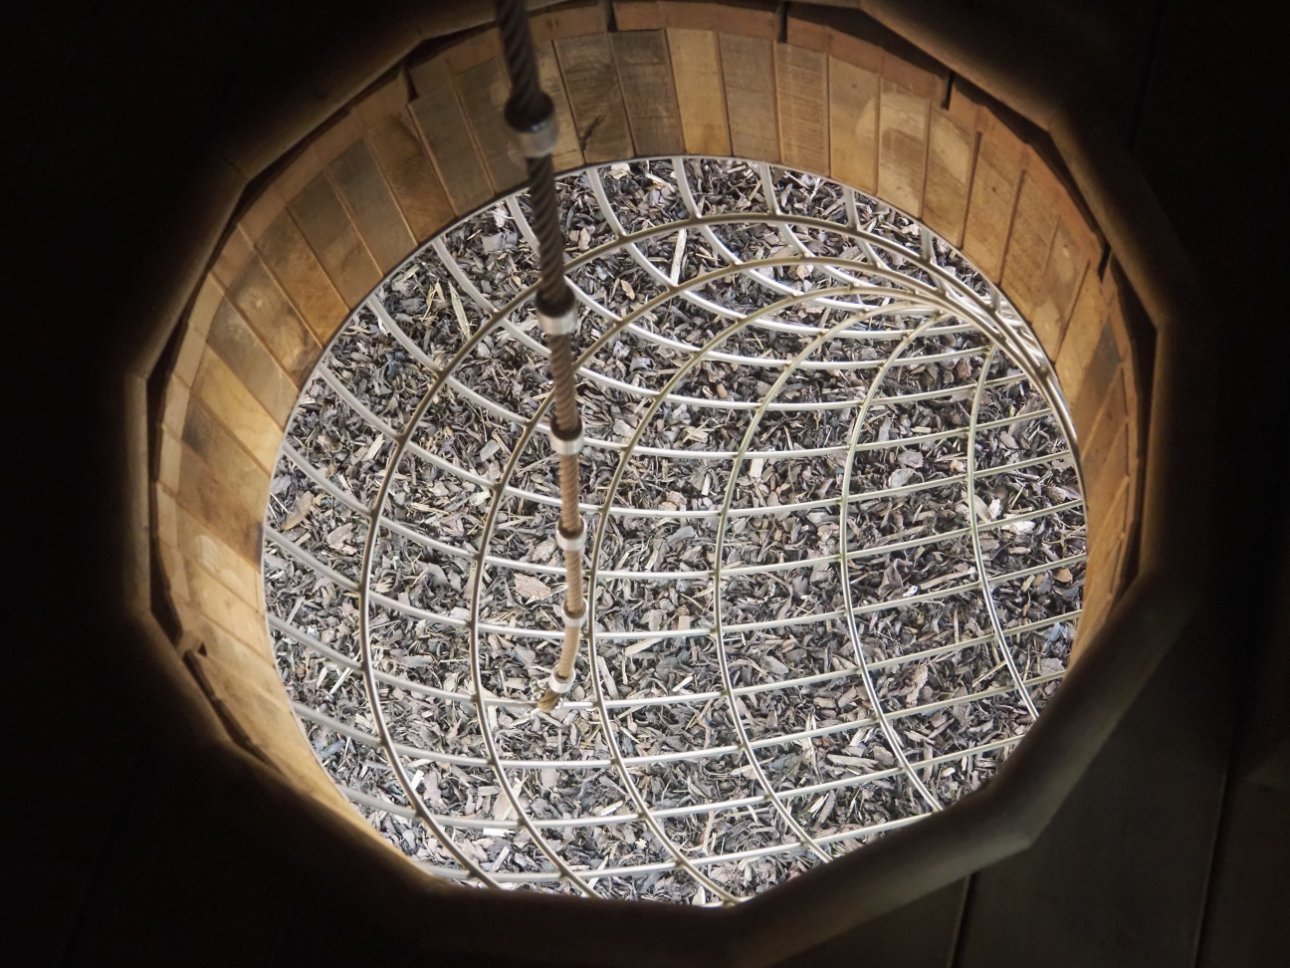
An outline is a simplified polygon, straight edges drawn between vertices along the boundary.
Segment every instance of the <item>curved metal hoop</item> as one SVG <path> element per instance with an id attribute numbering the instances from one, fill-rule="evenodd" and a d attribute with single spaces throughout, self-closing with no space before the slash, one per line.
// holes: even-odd
<path id="1" fill-rule="evenodd" d="M 399 844 L 442 878 L 497 887 L 525 885 L 597 895 L 733 902 L 939 808 L 964 788 L 942 779 L 970 761 L 983 780 L 1014 745 L 1063 672 L 1037 663 L 1023 642 L 1069 635 L 1077 618 L 1082 546 L 1002 569 L 985 549 L 1063 517 L 1082 522 L 1078 460 L 1067 406 L 1036 337 L 998 292 L 928 229 L 850 188 L 808 174 L 742 161 L 682 158 L 596 166 L 562 177 L 562 190 L 580 200 L 588 237 L 575 235 L 566 269 L 583 317 L 577 371 L 606 418 L 587 422 L 589 574 L 584 683 L 551 717 L 537 712 L 531 690 L 563 633 L 551 609 L 518 601 L 514 583 L 561 579 L 563 568 L 502 538 L 557 509 L 542 445 L 550 403 L 518 361 L 511 389 L 497 386 L 495 356 L 541 364 L 546 350 L 536 332 L 532 231 L 518 193 L 458 222 L 394 272 L 325 353 L 308 393 L 327 399 L 370 439 L 371 480 L 342 484 L 314 449 L 301 408 L 281 454 L 279 474 L 322 496 L 362 533 L 361 549 L 294 540 L 269 517 L 265 548 L 283 567 L 265 569 L 271 629 L 282 650 L 307 656 L 338 693 L 352 676 L 363 683 L 348 712 L 287 676 L 305 728 L 381 755 L 370 785 L 345 791 L 376 822 L 398 817 Z M 287 604 L 274 576 L 296 570 L 333 589 L 323 611 L 352 603 L 358 629 L 327 641 Z M 879 543 L 861 538 L 871 514 L 954 492 L 962 503 L 953 527 L 908 527 Z M 899 676 L 978 651 L 989 658 L 976 680 L 937 698 L 892 693 Z M 394 408 L 379 399 L 380 368 L 345 356 L 369 332 L 379 333 L 391 358 L 414 373 L 417 396 Z M 1069 607 L 1005 616 L 995 600 L 999 587 L 1066 571 Z M 797 695 L 803 708 L 847 694 L 847 712 L 778 732 L 752 723 L 747 704 Z M 837 532 L 817 553 L 750 555 L 745 534 L 783 522 Z M 408 567 L 465 575 L 455 608 L 423 606 L 382 576 Z M 954 750 L 912 738 L 973 708 L 1009 710 L 1007 723 Z M 957 623 L 950 639 L 878 644 L 872 624 L 945 612 Z M 865 584 L 874 564 L 943 554 L 955 567 L 897 590 Z M 829 605 L 793 613 L 793 595 L 759 619 L 735 615 L 750 588 L 767 602 L 784 581 L 826 588 Z M 798 650 L 821 667 L 749 678 L 748 662 L 774 636 L 818 645 Z M 626 622 L 621 602 L 671 597 L 708 617 L 668 627 Z M 835 467 L 813 492 L 768 498 L 755 484 L 766 468 Z M 1044 422 L 1051 446 L 983 467 L 980 444 Z M 977 495 L 984 486 L 1057 479 L 1034 505 L 1003 514 Z M 741 211 L 706 210 L 705 185 L 736 178 L 756 189 Z M 648 488 L 648 467 L 669 467 L 707 481 L 665 500 Z M 398 311 L 392 281 L 417 276 L 428 291 L 423 320 Z M 480 444 L 493 432 L 501 464 L 434 444 L 473 433 Z M 783 420 L 815 421 L 817 441 L 772 445 Z M 436 307 L 461 332 L 449 359 L 426 322 Z M 938 406 L 959 413 L 960 424 L 936 428 L 908 419 Z M 662 673 L 670 651 L 695 656 L 689 678 Z M 970 600 L 983 619 L 979 632 L 958 629 L 959 602 Z M 698 415 L 692 440 L 659 432 L 682 414 Z M 619 186 L 624 179 L 657 193 L 645 212 Z M 435 787 L 450 778 L 467 791 L 456 811 Z M 912 471 L 868 479 L 898 453 Z M 720 371 L 731 392 L 710 394 L 700 374 Z M 440 527 L 446 508 L 469 508 L 469 523 Z M 905 373 L 931 373 L 934 385 L 909 393 Z M 792 772 L 826 759 L 808 784 Z M 508 277 L 478 252 L 507 259 Z M 637 683 L 621 676 L 655 662 Z M 699 554 L 672 551 L 688 539 Z"/>

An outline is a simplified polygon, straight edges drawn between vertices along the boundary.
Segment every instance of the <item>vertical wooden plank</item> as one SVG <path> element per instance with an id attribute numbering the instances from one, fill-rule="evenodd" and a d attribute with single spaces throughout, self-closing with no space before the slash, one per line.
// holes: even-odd
<path id="1" fill-rule="evenodd" d="M 632 153 L 632 142 L 625 109 L 608 37 L 604 35 L 587 35 L 555 40 L 556 50 L 573 116 L 580 146 L 587 162 L 609 161 L 629 157 Z"/>
<path id="2" fill-rule="evenodd" d="M 1085 368 L 1095 349 L 1105 311 L 1105 298 L 1101 284 L 1096 272 L 1091 270 L 1085 274 L 1075 301 L 1065 333 L 1054 360 L 1055 368 L 1064 393 L 1070 399 L 1077 395 L 1083 382 Z"/>
<path id="3" fill-rule="evenodd" d="M 441 58 L 436 58 L 411 67 L 411 75 L 418 97 L 409 106 L 455 213 L 464 214 L 483 204 L 492 196 L 492 187 L 454 90 L 446 62 Z"/>
<path id="4" fill-rule="evenodd" d="M 472 67 L 453 78 L 453 83 L 489 175 L 495 194 L 503 193 L 523 181 L 525 172 L 518 155 L 514 152 L 510 134 L 502 113 L 509 94 L 509 82 L 500 59 L 491 59 Z"/>
<path id="5" fill-rule="evenodd" d="M 780 158 L 776 102 L 773 43 L 766 39 L 722 33 L 719 37 L 724 85 L 729 120 L 732 154 L 762 161 L 778 162 Z"/>
<path id="6" fill-rule="evenodd" d="M 290 203 L 289 208 L 310 245 L 348 307 L 356 306 L 380 280 L 381 274 L 325 174 L 318 174 Z M 329 319 L 319 337 L 324 342 L 344 322 L 346 313 L 342 311 Z"/>
<path id="7" fill-rule="evenodd" d="M 1000 277 L 1026 148 L 1019 138 L 983 109 L 978 116 L 983 119 L 966 222 L 963 251 L 989 279 L 997 282 Z"/>
<path id="8" fill-rule="evenodd" d="M 186 413 L 182 441 L 191 452 L 197 455 L 226 484 L 239 495 L 240 499 L 236 506 L 257 517 L 262 516 L 264 503 L 268 492 L 269 472 L 258 464 L 245 447 L 219 420 L 217 416 L 199 401 L 193 401 Z"/>
<path id="9" fill-rule="evenodd" d="M 209 349 L 204 355 L 193 386 L 193 397 L 201 401 L 229 432 L 267 473 L 271 471 L 281 439 L 281 428 L 215 352 Z"/>
<path id="10" fill-rule="evenodd" d="M 243 382 L 279 427 L 285 427 L 298 395 L 298 389 L 265 345 L 228 300 L 222 300 L 209 330 L 208 345 Z"/>
<path id="11" fill-rule="evenodd" d="M 829 62 L 830 142 L 830 167 L 833 178 L 873 195 L 877 190 L 879 79 L 878 74 L 831 55 Z"/>
<path id="12" fill-rule="evenodd" d="M 355 225 L 382 273 L 389 272 L 410 254 L 415 245 L 415 241 L 366 142 L 361 139 L 338 155 L 329 167 L 328 171 Z"/>
<path id="13" fill-rule="evenodd" d="M 540 83 L 544 91 L 551 97 L 554 107 L 557 138 L 552 158 L 556 171 L 563 171 L 581 166 L 584 160 L 567 94 L 553 42 L 535 40 L 535 46 Z"/>
<path id="14" fill-rule="evenodd" d="M 532 35 L 536 44 L 545 45 L 558 38 L 604 33 L 608 27 L 608 7 L 599 0 L 572 0 L 552 9 L 529 12 Z M 632 29 L 619 21 L 619 29 Z"/>
<path id="15" fill-rule="evenodd" d="M 634 31 L 654 29 L 663 26 L 665 18 L 656 0 L 614 0 L 612 5 L 617 29 L 621 31 Z"/>
<path id="16" fill-rule="evenodd" d="M 168 436 L 169 443 L 177 457 L 178 471 L 174 492 L 177 503 L 189 511 L 222 540 L 248 561 L 258 566 L 261 545 L 264 498 L 267 494 L 267 479 L 263 491 L 251 499 L 225 474 L 217 474 L 211 466 L 183 442 Z"/>
<path id="17" fill-rule="evenodd" d="M 193 558 L 184 556 L 185 574 L 190 603 L 198 613 L 233 636 L 245 641 L 265 640 L 265 618 L 257 605 L 248 603 Z M 259 664 L 262 681 L 278 683 L 273 667 L 265 654 Z M 245 675 L 252 666 L 242 666 L 241 670 Z"/>
<path id="18" fill-rule="evenodd" d="M 781 158 L 785 164 L 816 173 L 827 173 L 830 167 L 828 91 L 828 61 L 824 53 L 780 43 L 775 48 L 776 77 Z"/>
<path id="19" fill-rule="evenodd" d="M 671 27 L 667 32 L 685 148 L 688 153 L 726 155 L 730 153 L 730 138 L 718 40 L 716 32 Z"/>
<path id="20" fill-rule="evenodd" d="M 170 373 L 170 381 L 178 380 L 191 385 L 200 357 L 202 347 L 212 324 L 219 305 L 224 298 L 224 289 L 212 273 L 204 279 L 189 313 L 181 340 L 180 349 Z"/>
<path id="21" fill-rule="evenodd" d="M 886 201 L 916 218 L 921 217 L 926 169 L 930 107 L 928 99 L 884 78 L 881 84 L 879 118 L 878 193 Z"/>
<path id="22" fill-rule="evenodd" d="M 1059 186 L 1055 180 L 1043 170 L 1042 164 L 1029 166 L 1022 178 L 1003 266 L 1001 287 L 1024 317 L 1030 319 L 1042 293 L 1044 277 L 1056 229 Z"/>
<path id="23" fill-rule="evenodd" d="M 321 344 L 304 324 L 260 259 L 254 256 L 228 289 L 228 297 L 296 386 L 301 386 L 321 353 Z"/>
<path id="24" fill-rule="evenodd" d="M 976 133 L 958 123 L 945 112 L 935 108 L 930 112 L 927 169 L 922 209 L 923 219 L 930 228 L 956 247 L 961 247 L 976 148 Z"/>
<path id="25" fill-rule="evenodd" d="M 424 241 L 453 219 L 452 206 L 432 162 L 413 129 L 411 117 L 405 110 L 398 115 L 379 118 L 366 130 L 365 139 L 416 242 Z"/>
<path id="26" fill-rule="evenodd" d="M 1050 359 L 1056 359 L 1085 273 L 1093 273 L 1095 268 L 1094 238 L 1071 204 L 1065 204 L 1063 213 L 1058 217 L 1039 295 L 1031 311 L 1030 322 Z"/>
<path id="27" fill-rule="evenodd" d="M 266 265 L 319 342 L 325 342 L 338 320 L 344 317 L 348 308 L 314 251 L 289 212 L 284 210 L 264 230 L 255 243 Z"/>
<path id="28" fill-rule="evenodd" d="M 1084 361 L 1077 388 L 1074 392 L 1066 391 L 1071 407 L 1071 416 L 1077 431 L 1082 436 L 1086 435 L 1093 424 L 1105 395 L 1118 375 L 1118 369 L 1121 362 L 1110 327 L 1104 325 L 1098 332 L 1096 340 Z M 1075 354 L 1067 355 L 1064 345 L 1063 356 L 1059 356 L 1059 380 L 1063 371 L 1068 372 L 1075 364 Z"/>
<path id="29" fill-rule="evenodd" d="M 669 155 L 684 151 L 684 142 L 666 37 L 662 30 L 652 31 L 635 31 L 611 34 L 613 50 L 636 153 L 643 155 Z"/>

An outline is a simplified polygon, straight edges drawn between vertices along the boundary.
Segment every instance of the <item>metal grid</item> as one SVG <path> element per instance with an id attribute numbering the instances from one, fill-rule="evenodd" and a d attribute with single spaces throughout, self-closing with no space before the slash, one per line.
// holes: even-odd
<path id="1" fill-rule="evenodd" d="M 1084 559 L 1082 506 L 1070 418 L 1041 348 L 1014 309 L 960 255 L 918 223 L 845 186 L 778 166 L 700 157 L 599 165 L 562 178 L 570 280 L 581 308 L 576 370 L 584 398 L 588 614 L 575 691 L 549 716 L 535 708 L 564 632 L 549 591 L 564 575 L 550 537 L 559 503 L 546 438 L 545 351 L 532 307 L 534 241 L 520 193 L 460 221 L 388 277 L 332 343 L 303 396 L 281 451 L 265 533 L 266 599 L 281 672 L 319 757 L 373 824 L 436 875 L 463 883 L 728 904 L 939 809 L 989 777 L 1060 680 L 1078 612 Z M 284 527 L 304 493 L 341 523 L 319 540 Z M 910 372 L 935 376 L 928 390 L 891 392 Z M 924 426 L 931 412 L 956 414 L 954 426 Z M 1052 522 L 1062 522 L 1062 545 L 1042 540 Z M 1028 428 L 1044 425 L 1039 448 L 1026 446 Z M 940 682 L 941 663 L 967 678 Z"/>

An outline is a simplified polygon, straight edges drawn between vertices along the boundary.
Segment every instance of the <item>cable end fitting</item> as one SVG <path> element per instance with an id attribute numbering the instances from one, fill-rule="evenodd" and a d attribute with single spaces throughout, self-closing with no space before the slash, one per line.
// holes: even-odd
<path id="1" fill-rule="evenodd" d="M 577 613 L 571 613 L 568 608 L 566 603 L 562 609 L 563 620 L 565 628 L 581 629 L 585 623 L 588 611 L 585 602 L 581 611 Z"/>
<path id="2" fill-rule="evenodd" d="M 517 149 L 525 158 L 535 159 L 550 156 L 554 151 L 557 138 L 557 129 L 553 101 L 544 93 L 540 93 L 540 108 L 525 112 L 514 96 L 508 100 L 505 107 L 504 116 Z"/>
<path id="3" fill-rule="evenodd" d="M 567 695 L 571 690 L 575 678 L 571 676 L 567 679 L 561 679 L 554 669 L 549 676 L 548 685 L 549 692 L 553 693 L 557 696 Z"/>
<path id="4" fill-rule="evenodd" d="M 570 431 L 566 431 L 557 425 L 553 417 L 550 424 L 549 435 L 553 452 L 562 457 L 569 457 L 576 456 L 582 452 L 584 446 L 583 429 L 581 421 Z"/>
<path id="5" fill-rule="evenodd" d="M 571 304 L 567 309 L 555 312 L 549 312 L 538 306 L 537 313 L 541 327 L 546 336 L 551 337 L 572 335 L 577 331 L 578 323 L 576 308 Z"/>
<path id="6" fill-rule="evenodd" d="M 557 525 L 556 534 L 556 542 L 559 548 L 566 553 L 584 551 L 586 543 L 586 530 L 585 523 L 579 519 L 578 530 L 575 532 L 567 532 L 562 525 Z"/>

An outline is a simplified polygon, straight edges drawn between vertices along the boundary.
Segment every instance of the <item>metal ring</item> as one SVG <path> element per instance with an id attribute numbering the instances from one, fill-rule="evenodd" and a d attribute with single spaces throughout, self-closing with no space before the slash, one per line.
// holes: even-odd
<path id="1" fill-rule="evenodd" d="M 588 611 L 584 603 L 582 611 L 576 614 L 571 614 L 568 610 L 567 603 L 562 609 L 564 623 L 566 628 L 582 628 L 585 623 Z"/>
<path id="2" fill-rule="evenodd" d="M 562 525 L 557 525 L 556 534 L 556 541 L 559 548 L 566 552 L 580 552 L 585 550 L 587 530 L 584 523 L 579 519 L 579 526 L 577 531 L 573 533 L 568 533 Z"/>
<path id="3" fill-rule="evenodd" d="M 576 308 L 571 304 L 568 309 L 554 314 L 546 312 L 538 308 L 537 313 L 543 332 L 549 337 L 571 335 L 577 331 L 578 323 Z"/>
<path id="4" fill-rule="evenodd" d="M 574 679 L 572 675 L 567 679 L 561 679 L 557 674 L 555 670 L 552 670 L 548 682 L 549 689 L 558 695 L 565 695 L 571 690 Z"/>
<path id="5" fill-rule="evenodd" d="M 515 113 L 515 104 L 514 99 L 509 100 L 504 111 L 504 116 L 517 150 L 526 158 L 541 158 L 553 154 L 556 145 L 558 130 L 554 112 L 554 105 L 548 96 L 543 93 L 545 113 L 537 117 L 516 118 Z"/>
<path id="6" fill-rule="evenodd" d="M 582 452 L 584 446 L 583 429 L 580 419 L 572 434 L 566 434 L 552 419 L 549 430 L 549 436 L 553 451 L 561 457 L 576 456 Z"/>

